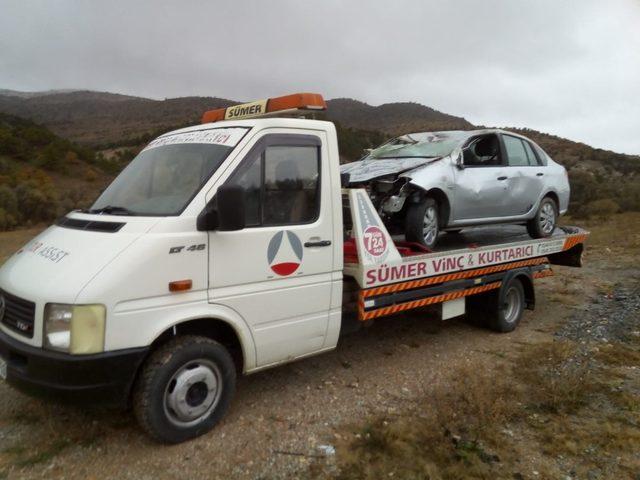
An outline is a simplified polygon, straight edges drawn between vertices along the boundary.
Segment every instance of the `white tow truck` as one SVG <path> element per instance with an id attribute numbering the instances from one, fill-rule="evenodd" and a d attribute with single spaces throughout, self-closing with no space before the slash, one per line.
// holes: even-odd
<path id="1" fill-rule="evenodd" d="M 333 123 L 301 118 L 281 118 L 276 115 L 320 111 L 327 107 L 318 94 L 296 94 L 207 112 L 201 125 L 170 132 L 152 141 L 100 196 L 90 210 L 70 212 L 14 254 L 0 269 L 0 376 L 12 385 L 27 392 L 84 401 L 131 406 L 142 427 L 156 439 L 173 444 L 207 433 L 227 411 L 235 390 L 236 377 L 334 349 L 342 333 L 381 317 L 421 307 L 445 319 L 465 314 L 465 310 L 483 310 L 490 328 L 503 332 L 515 329 L 525 308 L 534 308 L 534 279 L 552 274 L 550 263 L 579 266 L 587 232 L 575 227 L 558 229 L 550 238 L 533 240 L 516 226 L 446 236 L 437 252 L 392 238 L 364 190 L 342 188 L 336 133 Z"/>

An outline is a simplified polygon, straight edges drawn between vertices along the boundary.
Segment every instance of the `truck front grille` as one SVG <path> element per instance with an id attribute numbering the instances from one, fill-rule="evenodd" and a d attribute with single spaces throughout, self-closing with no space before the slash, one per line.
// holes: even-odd
<path id="1" fill-rule="evenodd" d="M 33 338 L 34 330 L 35 303 L 29 301 L 13 295 L 5 291 L 0 289 L 0 322 L 12 330 L 30 338 Z"/>

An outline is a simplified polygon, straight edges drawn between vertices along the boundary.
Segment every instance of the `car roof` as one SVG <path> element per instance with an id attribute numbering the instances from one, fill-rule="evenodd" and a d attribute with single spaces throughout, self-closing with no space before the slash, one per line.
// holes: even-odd
<path id="1" fill-rule="evenodd" d="M 490 134 L 507 134 L 531 141 L 531 139 L 519 134 L 501 129 L 495 128 L 487 128 L 485 129 L 468 130 L 430 131 L 416 132 L 400 135 L 396 138 L 408 135 L 418 135 L 429 134 L 456 137 L 463 141 L 476 136 Z"/>

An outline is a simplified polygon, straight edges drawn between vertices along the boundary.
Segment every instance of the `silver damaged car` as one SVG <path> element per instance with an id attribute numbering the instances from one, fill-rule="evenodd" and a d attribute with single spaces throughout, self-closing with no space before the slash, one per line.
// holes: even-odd
<path id="1" fill-rule="evenodd" d="M 492 130 L 429 132 L 406 134 L 393 139 L 373 150 L 361 160 L 344 165 L 341 169 L 349 186 L 366 188 L 373 202 L 385 222 L 394 233 L 404 232 L 406 239 L 433 249 L 441 232 L 457 233 L 465 227 L 493 224 L 523 224 L 533 238 L 548 237 L 554 232 L 558 216 L 567 212 L 570 190 L 567 173 L 564 167 L 555 162 L 534 142 L 523 136 L 500 130 Z"/>

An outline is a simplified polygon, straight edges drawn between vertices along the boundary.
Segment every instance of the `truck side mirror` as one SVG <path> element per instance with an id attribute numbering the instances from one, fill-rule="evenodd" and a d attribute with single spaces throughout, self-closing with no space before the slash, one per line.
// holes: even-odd
<path id="1" fill-rule="evenodd" d="M 243 188 L 236 185 L 223 185 L 217 190 L 215 198 L 215 202 L 210 202 L 197 219 L 197 227 L 199 231 L 235 231 L 245 229 L 245 192 Z"/>
<path id="2" fill-rule="evenodd" d="M 344 188 L 348 188 L 350 181 L 350 173 L 344 172 L 340 174 L 341 187 Z"/>
<path id="3" fill-rule="evenodd" d="M 459 150 L 456 157 L 455 158 L 455 164 L 457 168 L 461 170 L 465 168 L 464 161 L 464 153 L 468 150 L 470 146 L 468 146 Z"/>

